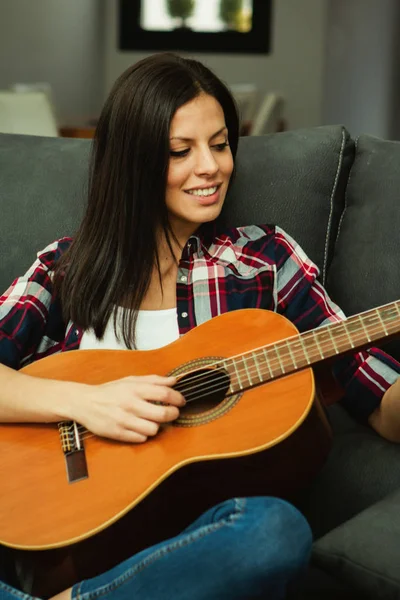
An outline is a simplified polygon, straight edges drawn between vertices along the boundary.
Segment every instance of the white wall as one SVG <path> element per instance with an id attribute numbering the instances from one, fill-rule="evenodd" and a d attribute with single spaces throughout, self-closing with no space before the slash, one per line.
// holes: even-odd
<path id="1" fill-rule="evenodd" d="M 0 0 L 0 88 L 4 88 L 15 82 L 48 82 L 52 85 L 57 112 L 62 122 L 73 121 L 97 114 L 104 99 L 103 60 L 104 49 L 101 4 L 98 0 Z"/>
<path id="2" fill-rule="evenodd" d="M 234 83 L 256 83 L 262 92 L 273 90 L 281 91 L 287 100 L 287 117 L 289 128 L 307 127 L 321 124 L 322 115 L 323 77 L 326 41 L 325 37 L 328 0 L 274 0 L 273 49 L 271 55 L 197 54 L 190 54 L 204 62 L 229 84 Z M 130 65 L 149 54 L 147 53 L 119 51 L 117 47 L 117 0 L 106 0 L 105 27 L 105 83 L 107 92 L 120 73 Z"/>
<path id="3" fill-rule="evenodd" d="M 323 122 L 328 123 L 344 123 L 353 136 L 366 133 L 382 137 L 398 138 L 400 134 L 399 106 L 400 86 L 400 65 L 399 54 L 400 24 L 400 2 L 396 0 L 329 0 L 328 13 L 327 54 L 324 89 Z"/>

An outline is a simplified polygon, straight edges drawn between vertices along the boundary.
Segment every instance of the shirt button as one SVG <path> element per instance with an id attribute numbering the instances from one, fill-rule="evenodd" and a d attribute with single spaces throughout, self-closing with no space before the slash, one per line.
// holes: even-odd
<path id="1" fill-rule="evenodd" d="M 183 282 L 186 282 L 187 280 L 187 276 L 181 276 L 180 280 Z"/>
<path id="2" fill-rule="evenodd" d="M 184 318 L 188 317 L 188 313 L 187 312 L 183 312 L 182 314 L 181 312 L 181 316 Z"/>

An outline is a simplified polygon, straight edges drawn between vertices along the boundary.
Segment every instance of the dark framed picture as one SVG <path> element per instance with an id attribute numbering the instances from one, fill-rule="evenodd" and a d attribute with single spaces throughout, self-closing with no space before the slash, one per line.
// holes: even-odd
<path id="1" fill-rule="evenodd" d="M 119 0 L 119 50 L 139 50 L 158 51 L 167 50 L 221 53 L 250 53 L 265 54 L 270 52 L 271 40 L 272 0 Z"/>

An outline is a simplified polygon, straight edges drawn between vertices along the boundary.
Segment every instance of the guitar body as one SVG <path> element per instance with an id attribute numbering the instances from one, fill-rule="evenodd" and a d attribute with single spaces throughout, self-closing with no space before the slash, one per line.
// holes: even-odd
<path id="1" fill-rule="evenodd" d="M 22 556 L 65 565 L 71 560 L 74 566 L 71 576 L 48 590 L 39 587 L 42 594 L 53 593 L 83 577 L 89 577 L 143 548 L 178 532 L 204 510 L 216 503 L 233 496 L 274 494 L 290 498 L 315 475 L 325 459 L 330 445 L 330 429 L 316 400 L 313 373 L 309 368 L 238 393 L 199 403 L 194 409 L 188 404 L 177 423 L 163 427 L 157 437 L 139 445 L 128 445 L 92 436 L 83 441 L 88 477 L 69 483 L 57 425 L 0 424 L 0 474 L 2 491 L 0 506 L 0 543 L 23 552 Z M 276 313 L 255 309 L 247 309 L 222 315 L 203 324 L 168 346 L 152 351 L 79 350 L 51 356 L 28 366 L 22 371 L 33 376 L 97 384 L 132 375 L 159 374 L 182 374 L 198 369 L 212 369 L 215 362 L 297 334 L 294 325 Z M 108 550 L 113 543 L 113 557 L 103 562 L 100 557 L 102 543 Z"/>

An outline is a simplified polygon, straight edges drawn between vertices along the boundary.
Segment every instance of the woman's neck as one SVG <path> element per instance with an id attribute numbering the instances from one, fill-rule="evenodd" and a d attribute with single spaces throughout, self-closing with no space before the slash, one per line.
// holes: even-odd
<path id="1" fill-rule="evenodd" d="M 168 271 L 173 264 L 177 265 L 179 263 L 183 250 L 189 239 L 192 233 L 188 234 L 179 231 L 179 235 L 175 234 L 175 238 L 170 234 L 170 246 L 164 234 L 158 244 L 157 251 L 160 265 L 160 269 L 163 273 L 164 268 Z"/>

